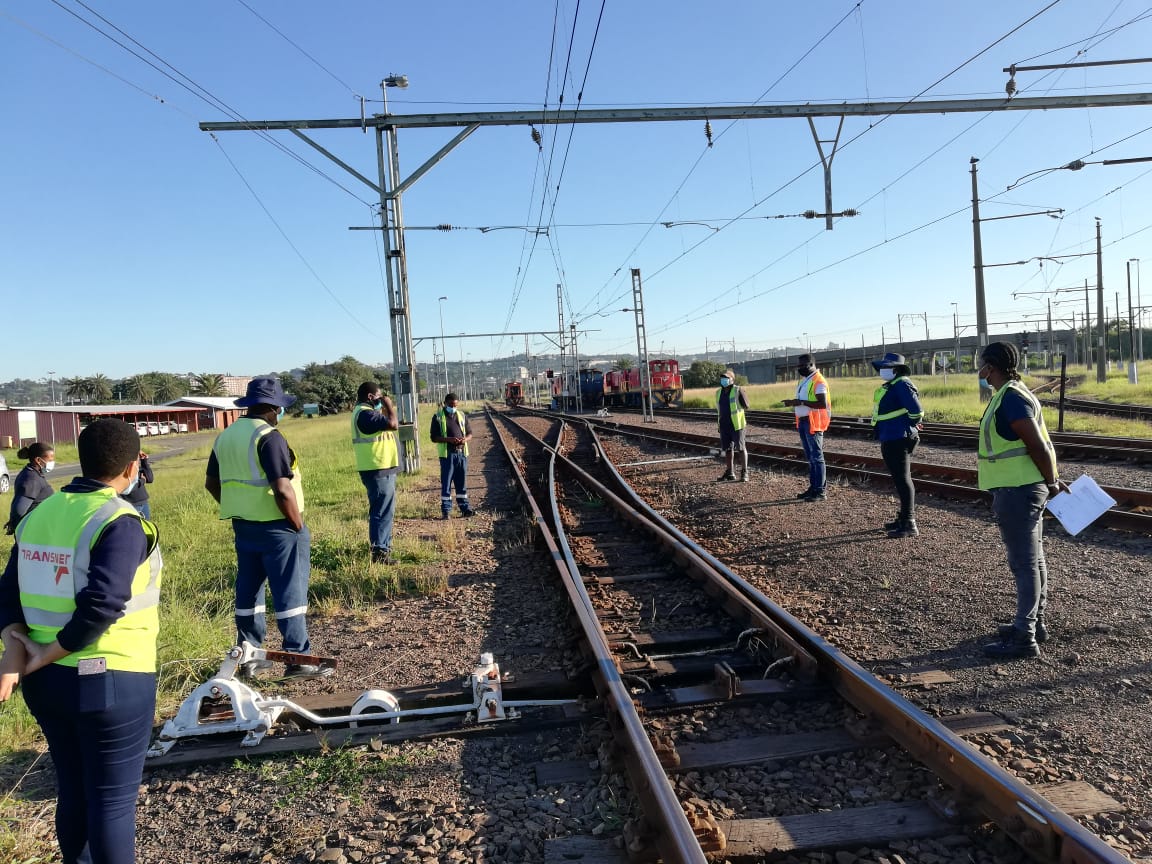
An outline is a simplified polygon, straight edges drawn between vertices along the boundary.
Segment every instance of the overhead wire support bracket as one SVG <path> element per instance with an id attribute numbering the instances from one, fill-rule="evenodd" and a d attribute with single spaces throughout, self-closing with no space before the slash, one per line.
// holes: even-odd
<path id="1" fill-rule="evenodd" d="M 811 132 L 819 154 L 824 173 L 825 197 L 825 210 L 826 230 L 833 231 L 833 219 L 834 215 L 832 202 L 831 167 L 836 152 L 844 122 L 844 116 L 840 115 L 835 137 L 831 139 L 821 139 L 817 132 L 814 120 L 811 116 L 807 117 Z M 823 145 L 828 143 L 832 145 L 830 152 L 826 154 Z"/>

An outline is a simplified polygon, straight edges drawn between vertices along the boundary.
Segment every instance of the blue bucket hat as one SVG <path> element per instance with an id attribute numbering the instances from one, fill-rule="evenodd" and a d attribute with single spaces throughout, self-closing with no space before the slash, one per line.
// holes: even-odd
<path id="1" fill-rule="evenodd" d="M 271 405 L 286 408 L 295 403 L 296 397 L 287 394 L 283 391 L 279 379 L 273 376 L 263 376 L 254 378 L 248 383 L 246 396 L 235 399 L 235 404 L 239 407 L 249 407 L 257 405 Z"/>
<path id="2" fill-rule="evenodd" d="M 906 365 L 905 357 L 901 354 L 889 352 L 879 359 L 870 362 L 877 371 L 886 368 L 892 368 Z"/>

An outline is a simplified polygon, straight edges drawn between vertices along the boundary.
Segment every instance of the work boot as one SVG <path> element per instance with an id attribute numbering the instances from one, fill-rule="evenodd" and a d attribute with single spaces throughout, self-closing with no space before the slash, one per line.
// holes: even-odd
<path id="1" fill-rule="evenodd" d="M 883 529 L 886 531 L 894 531 L 900 528 L 904 521 L 901 516 L 897 516 L 897 518 L 883 525 Z"/>
<path id="2" fill-rule="evenodd" d="M 997 635 L 1002 639 L 1009 639 L 1016 638 L 1018 631 L 1013 623 L 1008 623 L 999 625 Z M 1042 620 L 1038 620 L 1036 625 L 1035 640 L 1038 644 L 1048 641 L 1049 635 L 1045 624 Z"/>
<path id="3" fill-rule="evenodd" d="M 335 670 L 331 667 L 324 667 L 313 664 L 291 664 L 286 666 L 284 678 L 303 678 L 326 677 L 333 675 Z"/>
<path id="4" fill-rule="evenodd" d="M 252 660 L 241 664 L 238 670 L 240 677 L 248 679 L 253 679 L 257 678 L 260 672 L 269 669 L 273 666 L 273 662 L 266 660 Z"/>
<path id="5" fill-rule="evenodd" d="M 918 528 L 914 519 L 902 520 L 897 522 L 897 527 L 888 531 L 888 537 L 892 539 L 897 539 L 918 536 Z"/>
<path id="6" fill-rule="evenodd" d="M 803 496 L 804 500 L 816 502 L 817 501 L 823 501 L 827 499 L 827 494 L 825 490 L 821 489 L 822 490 L 811 490 Z"/>
<path id="7" fill-rule="evenodd" d="M 1006 660 L 1035 658 L 1040 656 L 1039 646 L 1035 640 L 1024 636 L 1015 630 L 1010 638 L 985 645 L 983 650 L 985 655 L 992 658 Z"/>
<path id="8" fill-rule="evenodd" d="M 735 481 L 737 476 L 731 471 L 726 471 L 719 479 L 718 477 L 718 482 L 731 481 Z"/>
<path id="9" fill-rule="evenodd" d="M 450 519 L 450 512 L 444 511 L 441 516 L 441 520 L 446 520 Z"/>
<path id="10" fill-rule="evenodd" d="M 391 557 L 390 550 L 373 547 L 371 551 L 371 559 L 372 563 L 378 563 L 389 564 L 393 563 Z"/>
<path id="11" fill-rule="evenodd" d="M 812 495 L 814 490 L 810 488 L 803 492 L 799 493 L 794 497 L 801 500 L 805 500 L 809 499 Z"/>
<path id="12" fill-rule="evenodd" d="M 746 483 L 751 482 L 751 478 L 749 472 L 743 471 L 739 481 Z"/>

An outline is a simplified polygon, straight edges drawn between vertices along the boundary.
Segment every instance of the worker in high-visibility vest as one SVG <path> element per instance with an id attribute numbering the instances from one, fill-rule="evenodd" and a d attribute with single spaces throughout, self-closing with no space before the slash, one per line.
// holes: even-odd
<path id="1" fill-rule="evenodd" d="M 871 362 L 883 381 L 874 394 L 871 423 L 881 448 L 881 454 L 890 473 L 899 498 L 900 508 L 896 520 L 883 525 L 890 538 L 918 536 L 918 530 L 915 519 L 915 489 L 910 472 L 911 456 L 919 442 L 919 433 L 923 412 L 916 387 L 910 377 L 911 371 L 901 354 L 890 352 Z"/>
<path id="2" fill-rule="evenodd" d="M 377 382 L 361 383 L 357 392 L 357 403 L 352 410 L 351 431 L 355 465 L 368 496 L 369 506 L 369 534 L 372 562 L 390 564 L 393 532 L 396 480 L 399 463 L 399 454 L 396 430 L 398 426 L 396 410 L 390 398 L 383 395 Z"/>
<path id="3" fill-rule="evenodd" d="M 741 469 L 740 482 L 750 482 L 748 470 L 748 455 L 745 438 L 746 418 L 745 413 L 749 406 L 744 391 L 737 385 L 734 370 L 726 369 L 719 379 L 720 387 L 716 393 L 717 414 L 720 442 L 720 449 L 725 455 L 726 469 L 719 481 L 737 481 L 734 471 L 734 454 L 738 451 L 741 455 Z"/>
<path id="4" fill-rule="evenodd" d="M 468 442 L 472 436 L 468 430 L 466 416 L 458 407 L 456 394 L 450 392 L 445 398 L 442 406 L 433 416 L 430 429 L 430 436 L 433 443 L 437 444 L 440 466 L 442 519 L 449 519 L 452 507 L 452 490 L 455 486 L 456 502 L 462 516 L 473 517 L 476 511 L 470 505 L 466 483 L 468 460 Z"/>
<path id="5" fill-rule="evenodd" d="M 796 426 L 809 467 L 809 487 L 795 497 L 809 501 L 822 501 L 826 499 L 826 468 L 823 450 L 823 437 L 830 424 L 831 404 L 827 382 L 816 367 L 814 357 L 810 354 L 802 354 L 797 359 L 797 371 L 801 379 L 796 390 L 796 399 L 783 399 L 783 405 L 794 408 Z"/>
<path id="6" fill-rule="evenodd" d="M 56 831 L 63 861 L 127 864 L 134 861 L 136 804 L 155 710 L 161 564 L 156 528 L 119 496 L 136 485 L 141 441 L 135 428 L 119 419 L 96 419 L 77 438 L 81 474 L 22 518 L 15 530 L 16 543 L 0 581 L 0 635 L 5 649 L 0 662 L 0 703 L 8 699 L 17 683 L 47 742 L 57 779 Z"/>
<path id="7" fill-rule="evenodd" d="M 1065 490 L 1059 480 L 1056 460 L 1039 401 L 1022 382 L 1017 368 L 1019 353 L 1011 343 L 993 342 L 981 351 L 978 376 L 995 391 L 981 419 L 978 442 L 978 486 L 993 493 L 993 514 L 1006 549 L 1007 562 L 1016 582 L 1017 604 L 1013 621 L 998 628 L 1000 641 L 984 646 L 985 655 L 1003 659 L 1038 657 L 1038 644 L 1049 638 L 1045 620 L 1048 580 L 1042 534 L 1042 518 L 1047 500 Z"/>
<path id="8" fill-rule="evenodd" d="M 261 648 L 266 634 L 265 583 L 271 591 L 284 652 L 311 653 L 306 620 L 310 571 L 310 534 L 303 517 L 304 499 L 299 463 L 277 426 L 286 409 L 297 400 L 284 392 L 277 377 L 264 376 L 251 379 L 245 396 L 235 400 L 236 406 L 249 408 L 246 415 L 236 420 L 216 438 L 206 471 L 205 487 L 220 505 L 220 519 L 231 519 L 237 557 L 234 616 L 239 640 Z M 332 674 L 333 669 L 313 664 L 288 664 L 284 677 L 312 677 Z M 252 660 L 240 672 L 250 678 L 272 665 L 268 660 Z"/>

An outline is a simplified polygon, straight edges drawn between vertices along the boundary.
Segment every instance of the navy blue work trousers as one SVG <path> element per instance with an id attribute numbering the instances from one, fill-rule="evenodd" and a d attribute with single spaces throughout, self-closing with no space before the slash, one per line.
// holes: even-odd
<path id="1" fill-rule="evenodd" d="M 442 514 L 450 514 L 452 506 L 452 488 L 455 487 L 456 502 L 461 512 L 466 513 L 471 511 L 466 484 L 468 457 L 461 451 L 449 453 L 447 457 L 440 457 L 441 501 L 441 508 Z"/>
<path id="2" fill-rule="evenodd" d="M 156 674 L 110 670 L 94 675 L 79 675 L 76 668 L 52 664 L 24 678 L 21 685 L 26 704 L 44 733 L 55 768 L 58 789 L 56 827 L 63 864 L 133 864 L 135 860 L 135 823 L 138 792 L 155 714 Z"/>
<path id="3" fill-rule="evenodd" d="M 386 553 L 391 550 L 393 533 L 395 505 L 396 473 L 379 470 L 368 470 L 358 472 L 366 489 L 369 503 L 369 536 L 372 549 Z"/>
<path id="4" fill-rule="evenodd" d="M 310 648 L 306 619 L 310 573 L 310 533 L 306 524 L 298 533 L 287 520 L 261 522 L 233 519 L 237 563 L 235 620 L 239 641 L 247 641 L 255 647 L 262 647 L 266 632 L 265 582 L 271 592 L 275 609 L 276 622 L 281 634 L 284 651 L 309 654 Z"/>

